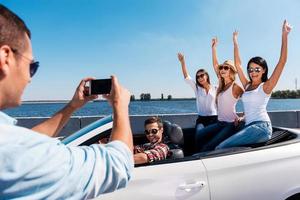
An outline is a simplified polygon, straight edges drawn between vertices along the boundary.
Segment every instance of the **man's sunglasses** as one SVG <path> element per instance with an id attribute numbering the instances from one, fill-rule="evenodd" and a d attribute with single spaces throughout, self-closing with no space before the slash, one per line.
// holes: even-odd
<path id="1" fill-rule="evenodd" d="M 198 74 L 200 75 L 196 75 L 197 80 L 198 78 L 202 78 L 206 75 L 204 74 Z"/>
<path id="2" fill-rule="evenodd" d="M 14 49 L 12 49 L 12 53 L 13 52 L 20 55 L 22 57 L 28 60 L 29 62 L 30 60 L 30 67 L 29 71 L 30 73 L 30 77 L 33 77 L 34 75 L 37 71 L 39 67 L 39 62 L 37 61 L 33 61 L 35 60 L 30 59 L 22 54 L 21 53 L 20 54 L 18 50 Z"/>
<path id="3" fill-rule="evenodd" d="M 144 131 L 146 135 L 153 134 L 157 134 L 159 129 L 149 129 L 151 130 L 146 130 Z"/>
<path id="4" fill-rule="evenodd" d="M 258 73 L 262 71 L 263 70 L 259 67 L 255 67 L 255 68 L 250 67 L 249 69 L 248 67 L 248 72 L 249 74 L 254 72 Z"/>
<path id="5" fill-rule="evenodd" d="M 229 71 L 229 67 L 227 66 L 219 66 L 219 70 L 223 70 L 223 69 L 227 71 L 228 69 Z"/>

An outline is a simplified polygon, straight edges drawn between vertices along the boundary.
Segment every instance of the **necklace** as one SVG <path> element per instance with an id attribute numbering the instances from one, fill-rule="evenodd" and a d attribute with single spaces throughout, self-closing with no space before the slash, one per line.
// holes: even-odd
<path id="1" fill-rule="evenodd" d="M 232 85 L 233 81 L 230 82 L 224 85 L 224 92 L 226 90 Z"/>
<path id="2" fill-rule="evenodd" d="M 251 91 L 257 89 L 260 84 L 255 85 L 251 84 L 251 86 L 250 84 L 246 91 Z"/>

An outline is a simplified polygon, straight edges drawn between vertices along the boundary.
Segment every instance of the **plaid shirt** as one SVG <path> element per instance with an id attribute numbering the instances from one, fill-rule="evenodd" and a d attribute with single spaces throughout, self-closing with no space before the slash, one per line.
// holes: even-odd
<path id="1" fill-rule="evenodd" d="M 162 143 L 150 144 L 152 143 L 145 143 L 147 144 L 140 145 L 136 145 L 134 148 L 134 154 L 139 153 L 145 153 L 147 156 L 149 164 L 150 163 L 154 161 L 156 161 L 166 159 L 167 156 L 169 151 L 169 148 L 166 144 Z"/>

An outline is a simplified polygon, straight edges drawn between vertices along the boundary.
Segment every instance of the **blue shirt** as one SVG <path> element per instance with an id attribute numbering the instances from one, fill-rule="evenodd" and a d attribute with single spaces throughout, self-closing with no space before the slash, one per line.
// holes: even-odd
<path id="1" fill-rule="evenodd" d="M 80 199 L 92 198 L 97 196 L 102 193 L 110 192 L 126 186 L 130 178 L 134 166 L 132 153 L 126 145 L 120 141 L 114 141 L 104 145 L 95 144 L 90 146 L 68 147 L 63 144 L 58 140 L 22 127 L 16 126 L 16 120 L 0 112 L 0 199 Z"/>

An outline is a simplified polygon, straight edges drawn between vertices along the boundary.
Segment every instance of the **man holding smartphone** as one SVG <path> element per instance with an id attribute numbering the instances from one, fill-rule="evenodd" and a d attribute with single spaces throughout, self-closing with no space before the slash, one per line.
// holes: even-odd
<path id="1" fill-rule="evenodd" d="M 132 136 L 128 114 L 128 108 L 130 93 L 118 83 L 116 77 L 112 76 L 112 86 L 110 94 L 103 95 L 110 103 L 113 109 L 114 118 L 111 142 L 104 146 L 95 144 L 90 146 L 74 147 L 67 147 L 58 140 L 48 136 L 54 136 L 66 122 L 74 111 L 96 96 L 85 96 L 85 83 L 91 78 L 83 79 L 69 104 L 52 118 L 33 128 L 33 130 L 17 126 L 15 120 L 0 111 L 0 199 L 16 199 L 20 198 L 29 199 L 85 199 L 95 197 L 102 193 L 109 192 L 126 186 L 130 178 L 133 169 L 132 142 Z M 30 82 L 38 67 L 38 63 L 33 60 L 29 29 L 20 18 L 7 8 L 0 4 L 0 110 L 21 105 L 21 96 L 26 86 Z"/>

